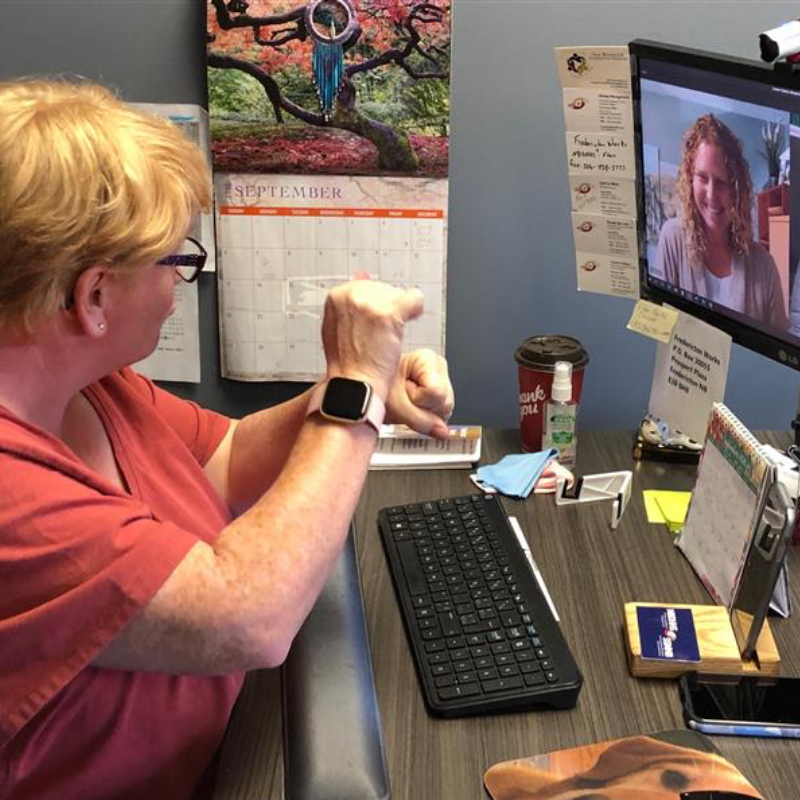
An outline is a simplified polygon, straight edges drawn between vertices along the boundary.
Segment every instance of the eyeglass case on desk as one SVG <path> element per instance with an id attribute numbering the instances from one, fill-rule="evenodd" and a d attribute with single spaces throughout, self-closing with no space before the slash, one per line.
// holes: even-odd
<path id="1" fill-rule="evenodd" d="M 385 758 L 355 546 L 355 530 L 352 525 L 346 545 L 325 587 L 295 640 L 283 668 L 284 759 L 284 791 L 286 800 L 333 800 L 338 797 L 353 800 L 387 800 L 391 796 Z"/>

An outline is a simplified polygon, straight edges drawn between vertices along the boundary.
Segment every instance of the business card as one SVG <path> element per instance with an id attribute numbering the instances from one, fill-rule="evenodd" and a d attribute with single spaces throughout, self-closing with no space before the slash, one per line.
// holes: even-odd
<path id="1" fill-rule="evenodd" d="M 654 607 L 636 606 L 641 651 L 643 659 L 689 662 L 699 663 L 700 656 L 695 627 L 691 609 L 684 609 L 669 607 Z"/>

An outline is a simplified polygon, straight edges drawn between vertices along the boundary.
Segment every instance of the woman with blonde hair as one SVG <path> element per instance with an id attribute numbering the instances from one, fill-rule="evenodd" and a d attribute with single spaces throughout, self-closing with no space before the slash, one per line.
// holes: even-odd
<path id="1" fill-rule="evenodd" d="M 195 213 L 210 206 L 210 178 L 202 153 L 169 123 L 134 110 L 97 85 L 28 80 L 0 84 L 0 794 L 4 798 L 183 798 L 208 796 L 213 780 L 212 765 L 246 669 L 280 665 L 341 551 L 383 416 L 443 439 L 454 401 L 445 361 L 428 350 L 401 355 L 404 324 L 422 313 L 422 295 L 367 280 L 355 280 L 330 291 L 321 328 L 328 373 L 314 388 L 283 404 L 235 421 L 173 396 L 128 368 L 156 348 L 162 324 L 173 311 L 176 281 L 196 279 L 206 259 L 201 246 L 185 238 Z"/>
<path id="2" fill-rule="evenodd" d="M 751 220 L 753 191 L 749 167 L 740 141 L 732 131 L 713 114 L 705 114 L 697 119 L 686 133 L 677 184 L 681 210 L 680 217 L 669 220 L 661 229 L 654 272 L 670 284 L 776 328 L 786 330 L 788 323 L 785 302 L 777 269 L 770 253 L 754 239 Z"/>

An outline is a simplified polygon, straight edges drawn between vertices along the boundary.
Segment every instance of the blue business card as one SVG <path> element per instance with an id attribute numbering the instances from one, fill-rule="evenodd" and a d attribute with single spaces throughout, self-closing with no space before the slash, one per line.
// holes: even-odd
<path id="1" fill-rule="evenodd" d="M 670 607 L 649 607 L 637 606 L 637 616 L 642 658 L 686 662 L 700 662 L 700 656 L 696 633 L 691 609 L 678 609 Z"/>

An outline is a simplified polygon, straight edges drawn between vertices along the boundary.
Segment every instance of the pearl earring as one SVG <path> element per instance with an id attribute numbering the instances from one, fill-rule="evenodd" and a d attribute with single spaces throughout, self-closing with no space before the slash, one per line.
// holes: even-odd
<path id="1" fill-rule="evenodd" d="M 98 323 L 97 328 L 101 332 L 106 330 L 106 323 L 102 322 Z"/>

